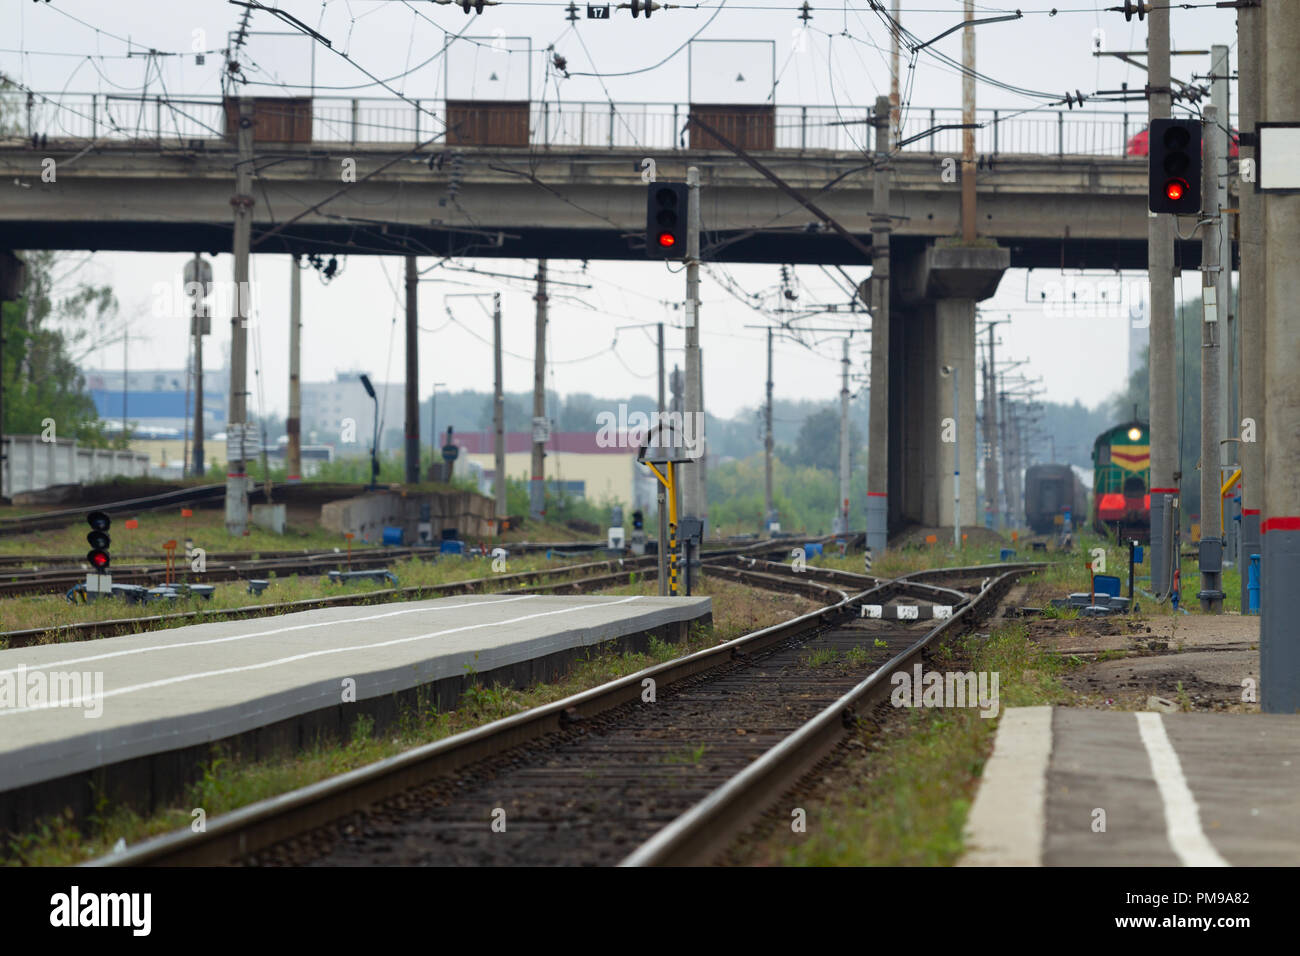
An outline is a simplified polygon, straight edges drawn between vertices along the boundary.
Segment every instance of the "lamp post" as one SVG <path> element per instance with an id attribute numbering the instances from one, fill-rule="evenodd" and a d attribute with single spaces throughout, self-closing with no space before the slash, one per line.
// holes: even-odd
<path id="1" fill-rule="evenodd" d="M 371 470 L 371 480 L 368 490 L 375 490 L 377 486 L 377 479 L 379 471 L 377 456 L 379 405 L 376 393 L 371 382 L 366 374 L 360 374 L 360 380 L 367 392 L 374 402 L 375 406 L 374 421 L 372 432 Z"/>

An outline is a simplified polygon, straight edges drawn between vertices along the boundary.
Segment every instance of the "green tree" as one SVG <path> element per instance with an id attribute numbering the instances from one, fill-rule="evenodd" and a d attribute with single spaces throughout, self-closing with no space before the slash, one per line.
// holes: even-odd
<path id="1" fill-rule="evenodd" d="M 42 434 L 47 420 L 53 420 L 56 435 L 103 447 L 110 445 L 78 366 L 92 344 L 103 344 L 103 331 L 116 316 L 117 303 L 109 286 L 96 286 L 76 279 L 77 266 L 69 264 L 69 257 L 47 250 L 20 253 L 26 267 L 23 299 L 4 303 L 0 312 L 0 329 L 5 341 L 0 379 L 4 386 L 3 430 L 9 434 Z M 114 442 L 124 447 L 126 437 L 118 435 Z"/>
<path id="2" fill-rule="evenodd" d="M 840 456 L 840 415 L 836 409 L 827 407 L 806 416 L 800 429 L 796 441 L 793 459 L 783 454 L 782 459 L 789 464 L 827 470 L 838 475 Z M 855 452 L 862 444 L 861 432 L 851 420 L 849 436 L 851 468 L 856 456 Z"/>

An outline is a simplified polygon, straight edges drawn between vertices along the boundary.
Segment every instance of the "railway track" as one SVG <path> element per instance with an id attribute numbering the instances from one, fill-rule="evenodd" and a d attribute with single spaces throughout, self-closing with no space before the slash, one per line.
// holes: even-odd
<path id="1" fill-rule="evenodd" d="M 407 600 L 419 600 L 465 594 L 505 590 L 514 593 L 568 593 L 629 583 L 632 575 L 646 573 L 655 567 L 656 557 L 649 556 L 582 563 L 535 571 L 506 573 L 443 584 L 391 588 L 327 597 L 213 610 L 202 608 L 191 610 L 0 632 L 0 639 L 13 649 L 48 642 L 83 641 L 134 633 L 146 629 L 275 615 L 323 608 Z M 706 552 L 704 558 L 711 561 L 741 556 L 783 551 L 791 545 L 789 540 L 783 539 L 774 545 L 770 540 L 736 548 L 724 548 Z M 322 573 L 329 568 L 323 563 L 314 567 Z M 805 539 L 795 539 L 796 545 Z M 331 553 L 326 557 L 339 558 Z"/>
<path id="2" fill-rule="evenodd" d="M 760 587 L 819 593 L 826 607 L 666 663 L 212 820 L 204 833 L 183 832 L 155 839 L 97 862 L 104 865 L 301 864 L 675 864 L 707 862 L 841 740 L 860 713 L 889 696 L 888 675 L 915 662 L 944 635 L 975 625 L 1019 576 L 1042 565 L 998 565 L 867 582 L 863 589 L 835 574 L 732 567 L 715 558 L 708 567 Z M 862 604 L 952 598 L 959 594 L 952 616 L 939 622 L 863 620 L 856 615 Z"/>

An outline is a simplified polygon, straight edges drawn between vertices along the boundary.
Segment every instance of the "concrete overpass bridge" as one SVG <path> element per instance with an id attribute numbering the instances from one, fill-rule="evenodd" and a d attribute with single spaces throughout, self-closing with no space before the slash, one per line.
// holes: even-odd
<path id="1" fill-rule="evenodd" d="M 733 154 L 684 137 L 688 107 L 665 104 L 516 104 L 515 131 L 484 135 L 473 111 L 445 131 L 457 105 L 309 101 L 288 131 L 255 143 L 252 252 L 643 260 L 645 186 L 641 178 L 643 158 L 654 158 L 660 180 L 683 180 L 689 164 L 701 170 L 704 259 L 716 261 L 866 265 L 860 250 L 820 225 L 813 215 Z M 1009 120 L 982 110 L 977 134 L 979 234 L 997 246 L 978 250 L 945 248 L 943 239 L 960 231 L 960 132 L 945 130 L 898 152 L 891 161 L 892 260 L 890 358 L 890 525 L 912 520 L 933 526 L 953 523 L 951 448 L 939 443 L 939 423 L 951 405 L 951 387 L 937 371 L 945 364 L 959 369 L 961 434 L 975 435 L 975 303 L 994 294 L 1005 268 L 1145 269 L 1147 252 L 1146 161 L 1124 155 L 1124 143 L 1144 125 L 1141 114 L 1061 112 Z M 235 155 L 219 99 L 58 98 L 29 94 L 0 115 L 25 115 L 26 127 L 0 139 L 0 250 L 32 248 L 221 253 L 231 250 Z M 865 152 L 868 112 L 859 108 L 782 107 L 772 111 L 771 134 L 754 156 L 869 246 L 874 169 Z M 959 111 L 912 110 L 902 136 L 960 121 Z M 1188 269 L 1200 266 L 1200 239 L 1178 243 L 1177 260 Z M 516 146 L 461 142 L 466 121 L 486 140 L 514 139 Z M 974 483 L 962 497 L 963 525 L 977 523 Z M 975 442 L 963 442 L 961 471 L 975 475 Z"/>

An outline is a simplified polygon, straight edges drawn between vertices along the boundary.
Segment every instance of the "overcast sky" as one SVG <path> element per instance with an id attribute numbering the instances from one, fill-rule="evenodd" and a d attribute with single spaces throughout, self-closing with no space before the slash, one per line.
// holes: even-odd
<path id="1" fill-rule="evenodd" d="M 279 0 L 279 5 L 331 41 L 331 50 L 264 12 L 253 14 L 244 70 L 256 94 L 397 98 L 364 74 L 369 71 L 406 97 L 468 96 L 602 102 L 761 102 L 775 90 L 776 104 L 854 107 L 856 115 L 889 91 L 889 32 L 865 2 L 813 8 L 809 31 L 800 35 L 795 3 L 758 0 L 656 11 L 649 21 L 613 9 L 610 21 L 565 20 L 566 3 L 511 0 L 469 18 L 457 7 L 405 0 Z M 57 0 L 52 4 L 0 0 L 0 71 L 40 92 L 219 95 L 223 58 L 216 52 L 196 65 L 193 49 L 221 50 L 244 10 L 220 0 Z M 614 397 L 654 390 L 654 342 L 644 331 L 616 327 L 666 321 L 669 368 L 681 359 L 680 312 L 665 302 L 684 296 L 683 279 L 658 263 L 551 261 L 551 277 L 591 288 L 555 286 L 551 303 L 549 388 Z M 978 106 L 1011 110 L 1038 108 L 1067 91 L 1142 87 L 1146 73 L 1113 58 L 1092 56 L 1096 43 L 1111 51 L 1144 49 L 1147 25 L 1104 10 L 1116 0 L 1059 0 L 1058 5 L 1025 0 L 1022 19 L 977 27 L 977 68 L 992 81 L 978 84 Z M 1043 376 L 1047 400 L 1095 404 L 1123 386 L 1129 313 L 1141 307 L 1128 296 L 1120 306 L 1078 307 L 1072 315 L 1046 314 L 1039 294 L 1051 284 L 1076 283 L 1083 301 L 1101 301 L 1092 284 L 1117 277 L 1012 270 L 982 312 L 1011 323 L 999 327 L 1000 356 L 1028 360 L 1028 374 Z M 402 378 L 402 260 L 354 255 L 328 286 L 310 271 L 304 274 L 302 377 L 311 382 L 353 369 L 386 381 Z M 492 387 L 491 322 L 473 298 L 443 299 L 444 294 L 501 289 L 507 350 L 503 369 L 508 391 L 532 387 L 533 304 L 529 284 L 438 270 L 448 281 L 421 285 L 421 394 L 438 382 L 451 389 Z M 767 306 L 777 305 L 779 266 L 711 266 L 701 286 L 706 402 L 712 414 L 727 416 L 762 402 L 765 354 L 764 316 L 738 297 L 763 292 Z M 187 349 L 186 323 L 155 314 L 155 285 L 174 281 L 187 256 L 101 252 L 89 258 L 79 274 L 113 286 L 131 328 L 131 367 L 182 368 Z M 259 302 L 249 356 L 261 377 L 250 380 L 250 408 L 283 414 L 287 403 L 289 257 L 253 256 Z M 822 334 L 776 346 L 775 392 L 780 398 L 829 400 L 838 397 L 840 344 L 836 336 Z M 904 99 L 910 110 L 960 107 L 960 73 L 922 53 L 911 71 L 904 51 Z M 1207 50 L 1212 43 L 1230 43 L 1236 71 L 1235 13 L 1200 8 L 1171 12 L 1174 50 Z M 903 24 L 926 40 L 961 21 L 961 0 L 903 0 Z M 840 273 L 805 265 L 792 272 L 802 303 L 848 303 Z M 530 278 L 536 261 L 481 259 L 457 264 Z M 205 365 L 217 364 L 230 347 L 227 323 L 216 320 L 205 346 Z M 545 69 L 543 52 L 552 43 L 571 71 L 607 75 L 561 79 Z M 1208 74 L 1209 56 L 1175 56 L 1175 77 Z M 122 347 L 106 346 L 89 360 L 94 367 L 121 368 Z M 855 372 L 865 371 L 868 335 L 853 337 Z M 1014 6 L 979 0 L 977 18 L 1013 11 Z M 960 60 L 960 30 L 933 47 Z M 825 314 L 807 324 L 850 328 L 859 323 Z M 217 279 L 230 278 L 231 256 L 215 260 Z M 1129 274 L 1122 288 L 1142 289 L 1142 274 Z M 462 33 L 443 56 L 444 32 Z M 854 282 L 869 276 L 869 268 L 849 268 Z M 147 57 L 148 49 L 182 55 Z M 1183 281 L 1188 296 L 1200 282 Z"/>

